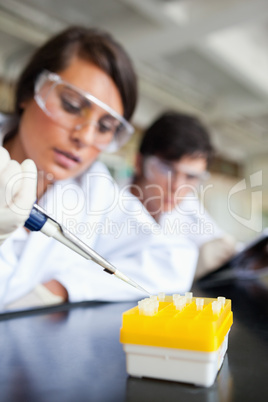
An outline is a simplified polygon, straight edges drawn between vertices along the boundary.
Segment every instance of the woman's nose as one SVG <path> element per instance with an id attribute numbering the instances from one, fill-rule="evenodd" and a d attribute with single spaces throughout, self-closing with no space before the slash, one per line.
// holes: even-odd
<path id="1" fill-rule="evenodd" d="M 72 130 L 71 135 L 71 140 L 75 142 L 79 145 L 80 148 L 86 146 L 94 146 L 96 141 L 96 123 L 92 121 L 93 122 L 87 122 L 86 124 L 78 126 L 74 129 Z"/>

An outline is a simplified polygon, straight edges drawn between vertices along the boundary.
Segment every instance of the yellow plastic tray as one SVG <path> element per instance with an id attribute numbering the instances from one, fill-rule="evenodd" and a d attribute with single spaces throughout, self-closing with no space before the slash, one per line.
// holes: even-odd
<path id="1" fill-rule="evenodd" d="M 165 296 L 157 299 L 158 308 L 154 312 L 147 315 L 137 306 L 123 313 L 120 335 L 120 342 L 126 344 L 146 345 L 182 349 L 196 351 L 212 352 L 218 350 L 229 330 L 233 322 L 233 315 L 231 309 L 231 300 L 225 299 L 220 309 L 216 309 L 219 298 L 204 298 L 201 302 L 201 307 L 197 307 L 201 299 L 194 297 L 190 298 L 184 307 L 178 310 L 173 301 L 173 296 Z"/>

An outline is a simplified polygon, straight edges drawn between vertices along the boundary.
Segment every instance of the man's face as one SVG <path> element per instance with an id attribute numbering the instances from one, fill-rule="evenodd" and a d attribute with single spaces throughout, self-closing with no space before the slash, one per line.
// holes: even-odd
<path id="1" fill-rule="evenodd" d="M 144 158 L 143 163 L 143 173 L 144 181 L 143 196 L 144 204 L 152 215 L 156 215 L 163 212 L 167 212 L 172 210 L 185 198 L 187 194 L 196 190 L 201 180 L 203 180 L 207 174 L 206 170 L 207 164 L 206 158 L 202 156 L 196 156 L 186 155 L 176 161 L 169 161 L 153 156 Z"/>

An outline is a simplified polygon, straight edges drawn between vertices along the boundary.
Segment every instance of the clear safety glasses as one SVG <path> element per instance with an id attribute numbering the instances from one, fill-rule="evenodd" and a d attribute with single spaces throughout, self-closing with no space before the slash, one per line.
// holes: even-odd
<path id="1" fill-rule="evenodd" d="M 134 131 L 133 127 L 120 115 L 107 105 L 92 95 L 62 80 L 60 76 L 54 73 L 47 71 L 43 71 L 38 77 L 35 86 L 35 99 L 40 108 L 58 125 L 68 130 L 80 130 L 87 126 L 95 125 L 95 133 L 94 144 L 98 149 L 110 152 L 114 152 L 127 142 Z M 97 121 L 91 120 L 91 116 L 97 112 L 102 117 Z"/>
<path id="2" fill-rule="evenodd" d="M 173 180 L 179 178 L 185 183 L 194 185 L 198 184 L 203 181 L 207 180 L 210 176 L 209 172 L 205 171 L 200 172 L 196 172 L 191 169 L 185 164 L 178 164 L 174 165 L 174 162 L 161 159 L 155 156 L 145 157 L 144 166 L 145 177 L 149 180 L 154 180 L 160 177 L 160 178 Z"/>

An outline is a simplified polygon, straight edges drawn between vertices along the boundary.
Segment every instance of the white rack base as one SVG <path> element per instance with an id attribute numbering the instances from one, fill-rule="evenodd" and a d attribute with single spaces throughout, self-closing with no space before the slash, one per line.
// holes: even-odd
<path id="1" fill-rule="evenodd" d="M 126 356 L 127 371 L 129 375 L 137 377 L 148 377 L 166 380 L 190 383 L 207 387 L 211 386 L 214 382 L 218 372 L 222 365 L 228 344 L 228 332 L 218 350 L 213 352 L 205 352 L 177 349 L 142 345 L 128 344 L 123 345 Z"/>

